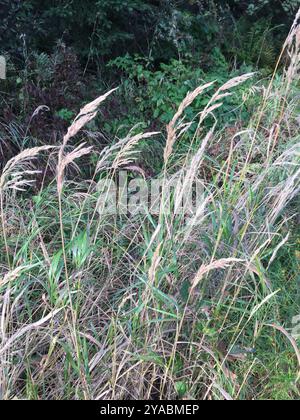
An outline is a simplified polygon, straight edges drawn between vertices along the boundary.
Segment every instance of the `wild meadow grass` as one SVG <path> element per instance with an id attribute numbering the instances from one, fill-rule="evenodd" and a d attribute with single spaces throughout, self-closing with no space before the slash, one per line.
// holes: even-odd
<path id="1" fill-rule="evenodd" d="M 96 210 L 103 202 L 96 184 L 106 174 L 112 181 L 121 169 L 127 168 L 141 176 L 137 160 L 140 140 L 150 142 L 159 134 L 130 132 L 126 138 L 117 140 L 92 159 L 94 175 L 89 180 L 79 176 L 88 158 L 94 152 L 88 144 L 77 142 L 78 135 L 87 123 L 93 119 L 112 91 L 84 107 L 72 124 L 59 147 L 44 146 L 25 150 L 5 164 L 0 179 L 1 220 L 0 249 L 0 392 L 3 399 L 183 399 L 220 400 L 299 399 L 300 360 L 299 343 L 292 334 L 293 318 L 300 314 L 299 284 L 300 244 L 299 215 L 300 168 L 299 107 L 299 12 L 282 52 L 290 57 L 288 67 L 282 74 L 277 67 L 267 86 L 264 82 L 250 94 L 261 95 L 260 104 L 249 124 L 231 135 L 214 117 L 214 111 L 222 106 L 222 100 L 254 74 L 248 74 L 232 79 L 222 86 L 216 87 L 208 104 L 193 121 L 186 121 L 185 111 L 211 84 L 201 86 L 185 98 L 166 130 L 164 165 L 160 176 L 163 185 L 158 214 L 154 216 L 150 210 L 142 214 L 103 215 Z M 204 183 L 203 199 L 187 223 L 186 214 L 167 213 L 164 190 L 175 173 L 180 175 L 182 183 L 179 200 L 187 194 L 196 179 Z M 227 155 L 219 161 L 210 157 L 210 149 L 227 141 Z M 36 177 L 47 168 L 52 168 L 53 178 L 44 177 L 38 188 L 34 187 Z M 188 149 L 184 155 L 177 151 L 189 138 Z M 203 172 L 208 166 L 210 175 L 203 181 Z"/>

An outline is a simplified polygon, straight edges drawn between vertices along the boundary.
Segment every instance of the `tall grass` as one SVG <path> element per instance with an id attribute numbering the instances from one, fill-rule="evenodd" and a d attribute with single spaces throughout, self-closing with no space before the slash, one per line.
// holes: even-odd
<path id="1" fill-rule="evenodd" d="M 69 165 L 76 165 L 79 174 L 83 159 L 93 151 L 85 144 L 70 146 L 76 135 L 96 114 L 99 107 L 112 91 L 83 108 L 58 148 L 43 147 L 23 151 L 5 165 L 0 180 L 1 217 L 0 314 L 0 391 L 2 399 L 168 399 L 185 398 L 208 399 L 299 399 L 300 358 L 298 344 L 291 335 L 292 318 L 300 313 L 297 279 L 299 268 L 299 233 L 300 149 L 295 100 L 299 71 L 299 12 L 283 50 L 289 57 L 288 69 L 280 75 L 278 66 L 249 125 L 232 137 L 226 158 L 219 162 L 210 160 L 209 152 L 211 145 L 227 140 L 228 132 L 214 119 L 214 110 L 222 106 L 222 99 L 253 75 L 249 74 L 231 80 L 217 89 L 205 109 L 199 111 L 198 120 L 186 121 L 185 110 L 210 84 L 201 86 L 185 98 L 167 129 L 162 177 L 164 188 L 159 200 L 160 214 L 102 215 L 97 212 L 100 198 L 96 183 L 106 173 L 112 182 L 116 173 L 125 168 L 142 174 L 138 167 L 139 140 L 150 141 L 158 133 L 132 133 L 104 149 L 94 166 L 94 177 L 88 181 L 77 176 L 72 180 L 68 175 Z M 205 196 L 188 223 L 184 214 L 166 212 L 165 191 L 174 173 L 180 174 L 182 185 L 178 201 L 186 195 L 209 164 L 213 176 L 204 184 Z M 50 153 L 49 160 L 57 162 L 56 178 L 44 183 L 39 191 L 30 190 L 42 161 L 35 158 L 42 153 Z M 184 140 L 187 133 L 191 139 L 186 159 L 178 159 L 175 146 Z M 214 121 L 210 126 L 204 123 L 209 116 Z"/>

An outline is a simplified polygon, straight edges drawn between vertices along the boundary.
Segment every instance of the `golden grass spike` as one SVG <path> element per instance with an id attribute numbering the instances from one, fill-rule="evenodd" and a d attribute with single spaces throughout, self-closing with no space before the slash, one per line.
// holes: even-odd
<path id="1" fill-rule="evenodd" d="M 233 88 L 243 83 L 256 74 L 253 72 L 251 72 L 234 78 L 225 83 L 219 90 L 219 92 L 223 92 Z"/>
<path id="2" fill-rule="evenodd" d="M 111 90 L 105 94 L 99 97 L 82 108 L 77 116 L 69 128 L 67 133 L 64 137 L 64 145 L 66 145 L 69 140 L 73 137 L 89 122 L 94 119 L 97 114 L 99 105 L 106 100 L 108 96 L 109 96 L 119 88 L 116 88 Z"/>
<path id="3" fill-rule="evenodd" d="M 192 286 L 191 291 L 193 291 L 198 285 L 205 275 L 209 273 L 210 271 L 218 269 L 224 269 L 228 267 L 233 263 L 241 262 L 245 262 L 244 260 L 233 258 L 229 258 L 225 259 L 220 259 L 213 262 L 208 265 L 202 265 L 198 271 L 192 282 Z"/>
<path id="4" fill-rule="evenodd" d="M 59 192 L 61 192 L 62 191 L 63 183 L 64 172 L 66 168 L 69 164 L 75 163 L 75 160 L 81 157 L 90 153 L 93 148 L 91 147 L 84 147 L 85 143 L 83 143 L 70 153 L 64 156 L 58 166 L 57 175 L 57 187 Z"/>
<path id="5" fill-rule="evenodd" d="M 176 139 L 176 131 L 182 126 L 176 127 L 177 122 L 184 112 L 186 108 L 190 106 L 195 99 L 207 89 L 212 86 L 215 82 L 211 82 L 204 85 L 197 87 L 194 91 L 187 94 L 187 95 L 180 105 L 176 113 L 171 121 L 167 127 L 167 141 L 165 150 L 164 155 L 164 160 L 166 164 L 169 158 L 172 153 L 173 149 Z"/>
<path id="6" fill-rule="evenodd" d="M 23 165 L 26 165 L 29 161 L 37 156 L 40 152 L 55 148 L 52 146 L 42 146 L 24 150 L 16 156 L 9 160 L 6 164 L 2 172 L 0 179 L 0 191 L 4 190 L 5 186 L 8 176 L 13 175 L 14 169 L 19 168 Z M 27 173 L 25 169 L 20 172 L 20 168 L 17 174 L 19 177 L 20 173 Z"/>

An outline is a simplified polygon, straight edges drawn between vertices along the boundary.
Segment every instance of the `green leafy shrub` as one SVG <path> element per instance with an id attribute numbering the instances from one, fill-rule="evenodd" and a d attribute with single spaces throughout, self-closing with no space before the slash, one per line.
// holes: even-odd
<path id="1" fill-rule="evenodd" d="M 216 81 L 220 84 L 224 83 L 230 73 L 228 66 L 224 57 L 219 49 L 215 48 L 212 53 L 211 58 L 211 69 L 209 73 L 205 73 L 202 69 L 190 60 L 171 60 L 169 63 L 161 64 L 159 69 L 155 70 L 150 62 L 138 56 L 131 57 L 127 55 L 110 62 L 109 66 L 117 69 L 122 72 L 123 76 L 122 90 L 121 94 L 126 97 L 128 109 L 132 110 L 130 114 L 132 118 L 128 123 L 144 122 L 149 125 L 150 118 L 154 118 L 160 126 L 169 123 L 178 107 L 188 93 L 201 84 L 212 81 Z M 195 101 L 193 105 L 186 110 L 186 118 L 192 120 L 207 104 L 210 97 L 210 89 L 206 94 L 201 96 Z M 228 119 L 228 114 L 240 104 L 234 95 L 225 99 L 223 108 L 224 118 Z M 247 89 L 245 84 L 241 89 Z M 218 115 L 221 119 L 223 115 Z M 236 114 L 232 117 L 237 118 Z M 125 118 L 128 118 L 128 113 Z"/>
<path id="2" fill-rule="evenodd" d="M 80 0 L 62 2 L 44 1 L 42 8 L 39 0 L 29 0 L 25 2 L 2 0 L 0 14 L 1 49 L 13 54 L 19 61 L 22 57 L 24 48 L 51 53 L 58 40 L 62 40 L 74 49 L 76 53 L 85 64 L 91 64 L 95 67 L 103 66 L 103 63 L 112 58 L 141 52 L 159 62 L 167 62 L 173 58 L 184 58 L 189 53 L 199 57 L 211 52 L 214 47 L 219 47 L 226 57 L 226 40 L 228 35 L 234 31 L 235 24 L 243 15 L 251 24 L 261 18 L 271 22 L 271 27 L 281 24 L 283 26 L 277 28 L 276 33 L 282 41 L 298 4 L 296 0 L 277 1 L 263 0 L 241 1 L 231 0 L 227 2 L 216 0 L 179 1 L 131 0 L 90 0 L 88 7 Z"/>

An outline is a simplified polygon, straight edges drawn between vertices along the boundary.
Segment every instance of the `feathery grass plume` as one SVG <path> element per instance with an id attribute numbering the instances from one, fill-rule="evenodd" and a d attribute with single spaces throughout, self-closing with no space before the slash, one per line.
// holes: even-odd
<path id="1" fill-rule="evenodd" d="M 243 83 L 244 83 L 255 75 L 252 71 L 251 73 L 247 73 L 241 76 L 234 77 L 221 86 L 212 97 L 202 112 L 201 111 L 200 124 L 207 118 L 207 116 L 210 114 L 216 109 L 224 104 L 220 101 L 225 98 L 232 95 L 232 93 L 228 91 L 238 86 Z"/>
<path id="2" fill-rule="evenodd" d="M 31 116 L 28 124 L 26 129 L 24 137 L 26 138 L 30 128 L 30 126 L 34 118 L 38 116 L 41 112 L 46 111 L 44 112 L 49 112 L 50 110 L 51 109 L 47 106 L 45 105 L 41 105 L 37 107 Z"/>
<path id="3" fill-rule="evenodd" d="M 299 75 L 300 67 L 299 68 L 300 60 L 300 7 L 295 19 L 282 51 L 282 56 L 285 51 L 289 60 L 288 65 L 284 72 L 282 79 L 282 86 L 277 93 L 281 96 L 281 102 L 276 122 L 277 128 L 274 133 L 272 141 L 272 152 L 274 151 L 276 146 L 278 143 L 282 125 L 286 111 L 290 89 L 293 83 L 299 81 L 300 73 Z"/>
<path id="4" fill-rule="evenodd" d="M 105 147 L 100 154 L 99 159 L 97 163 L 96 169 L 96 173 L 97 173 L 102 170 L 111 167 L 111 163 L 109 162 L 109 158 L 113 153 L 118 151 L 125 143 L 125 139 L 121 139 L 115 144 L 114 145 Z"/>
<path id="5" fill-rule="evenodd" d="M 190 106 L 195 99 L 207 89 L 215 83 L 213 81 L 202 86 L 197 87 L 194 91 L 187 94 L 187 95 L 180 105 L 176 113 L 171 121 L 167 126 L 167 140 L 165 149 L 164 154 L 164 158 L 165 164 L 168 162 L 169 158 L 172 153 L 174 145 L 176 141 L 177 136 L 176 135 L 177 131 L 181 130 L 183 127 L 182 120 L 176 127 L 178 121 L 182 116 L 186 108 Z"/>
<path id="6" fill-rule="evenodd" d="M 76 166 L 79 169 L 76 164 L 75 161 L 77 159 L 88 154 L 92 151 L 93 147 L 84 147 L 86 143 L 83 143 L 80 145 L 71 152 L 64 156 L 62 158 L 57 168 L 57 184 L 58 192 L 61 193 L 63 187 L 65 168 L 66 170 L 67 166 L 71 164 Z"/>
<path id="7" fill-rule="evenodd" d="M 154 136 L 155 135 L 160 134 L 159 132 L 143 133 L 138 134 L 134 136 L 131 135 L 134 130 L 136 129 L 137 125 L 132 128 L 127 136 L 111 146 L 107 146 L 100 154 L 96 167 L 94 177 L 101 171 L 105 169 L 111 169 L 115 170 L 121 166 L 126 166 L 130 165 L 133 161 L 138 152 L 134 149 L 138 142 L 142 139 L 146 139 Z M 92 219 L 93 221 L 99 207 L 100 202 L 98 199 Z M 62 186 L 63 171 L 59 173 L 59 182 Z M 101 205 L 104 205 L 103 201 L 101 201 Z M 110 186 L 112 181 L 109 181 Z M 137 168 L 132 167 L 133 170 Z"/>
<path id="8" fill-rule="evenodd" d="M 212 86 L 216 82 L 210 82 L 195 89 L 193 92 L 189 93 L 180 105 L 176 113 L 171 121 L 167 126 L 167 141 L 164 156 L 165 165 L 168 162 L 169 158 L 172 153 L 174 145 L 176 141 L 178 131 L 185 132 L 190 125 L 184 125 L 182 119 L 177 126 L 178 121 L 182 116 L 186 108 L 191 105 L 196 98 L 206 90 Z M 243 83 L 253 76 L 256 73 L 246 73 L 248 74 L 233 78 L 220 87 L 210 100 L 202 112 L 200 112 L 200 116 L 199 127 L 209 114 L 223 105 L 220 100 L 232 94 L 227 91 Z"/>
<path id="9" fill-rule="evenodd" d="M 0 178 L 0 201 L 1 223 L 5 247 L 8 265 L 10 266 L 10 261 L 6 229 L 6 219 L 4 209 L 4 198 L 5 192 L 9 190 L 24 191 L 25 187 L 31 186 L 35 181 L 24 178 L 24 176 L 32 175 L 38 173 L 38 171 L 32 171 L 32 161 L 39 153 L 53 148 L 53 146 L 43 146 L 24 150 L 16 156 L 9 160 L 3 168 Z"/>
<path id="10" fill-rule="evenodd" d="M 69 303 L 71 312 L 72 323 L 71 327 L 72 337 L 75 347 L 76 355 L 80 361 L 80 345 L 76 328 L 77 322 L 75 310 L 73 303 L 67 258 L 63 220 L 62 197 L 62 193 L 64 181 L 64 175 L 66 167 L 70 164 L 74 163 L 75 160 L 91 152 L 91 147 L 86 147 L 82 144 L 69 154 L 65 155 L 65 149 L 68 142 L 74 136 L 89 122 L 97 115 L 98 108 L 102 102 L 104 102 L 107 97 L 117 90 L 114 89 L 99 97 L 92 102 L 83 107 L 69 128 L 66 135 L 64 136 L 63 143 L 60 148 L 59 152 L 57 168 L 57 188 L 58 196 L 59 218 L 60 232 L 63 258 Z"/>
<path id="11" fill-rule="evenodd" d="M 233 258 L 228 258 L 226 259 L 220 259 L 209 264 L 210 265 L 205 265 L 203 264 L 200 268 L 192 281 L 191 291 L 192 291 L 197 287 L 204 276 L 213 270 L 222 269 L 224 269 L 230 266 L 234 263 L 243 262 L 244 264 L 245 260 Z"/>
<path id="12" fill-rule="evenodd" d="M 135 157 L 139 152 L 134 149 L 140 140 L 144 139 L 148 139 L 156 135 L 160 134 L 160 132 L 151 132 L 147 133 L 140 133 L 132 137 L 127 137 L 124 143 L 122 142 L 120 151 L 115 158 L 111 168 L 117 169 L 116 168 L 134 163 Z"/>
<path id="13" fill-rule="evenodd" d="M 129 165 L 133 163 L 138 151 L 134 149 L 140 140 L 150 138 L 156 135 L 160 134 L 160 132 L 139 133 L 138 135 L 131 136 L 132 129 L 129 134 L 124 138 L 120 140 L 115 144 L 111 146 L 106 147 L 101 153 L 98 160 L 96 170 L 97 173 L 104 169 L 115 169 L 121 166 Z M 109 158 L 115 155 L 112 161 L 113 162 L 109 162 Z"/>
<path id="14" fill-rule="evenodd" d="M 103 102 L 114 92 L 119 88 L 115 88 L 104 94 L 82 108 L 79 113 L 76 117 L 71 125 L 68 129 L 67 133 L 64 137 L 62 146 L 60 148 L 58 160 L 57 171 L 57 186 L 59 194 L 61 193 L 63 185 L 64 172 L 68 164 L 73 163 L 75 159 L 84 156 L 92 150 L 89 148 L 83 148 L 83 145 L 79 146 L 75 151 L 68 156 L 65 157 L 64 154 L 65 148 L 69 140 L 75 136 L 85 125 L 95 118 L 98 112 L 98 108 L 102 102 Z"/>
<path id="15" fill-rule="evenodd" d="M 286 87 L 287 91 L 289 87 L 291 82 L 296 79 L 296 80 L 299 79 L 299 74 L 300 52 L 300 22 L 296 28 L 295 27 L 295 32 L 293 35 L 293 41 L 290 45 L 287 52 L 290 60 L 290 63 L 288 68 L 286 72 L 286 77 L 289 83 L 287 85 L 287 89 Z"/>
<path id="16" fill-rule="evenodd" d="M 297 51 L 295 52 L 299 53 L 300 39 L 300 32 L 299 34 L 300 26 L 300 7 L 296 15 L 293 23 L 290 30 L 288 37 L 287 37 L 283 47 L 284 51 L 286 48 L 289 49 L 289 54 L 293 51 Z"/>
<path id="17" fill-rule="evenodd" d="M 88 123 L 95 118 L 98 112 L 98 109 L 101 103 L 105 101 L 110 95 L 119 88 L 116 88 L 111 90 L 105 94 L 99 97 L 82 108 L 79 113 L 76 117 L 71 125 L 68 129 L 67 133 L 64 137 L 64 145 L 66 145 L 69 140 L 73 137 Z"/>
<path id="18" fill-rule="evenodd" d="M 42 112 L 44 111 L 49 112 L 50 110 L 51 109 L 47 106 L 45 105 L 41 105 L 37 107 L 33 113 L 31 117 L 30 121 L 37 116 Z"/>
<path id="19" fill-rule="evenodd" d="M 274 83 L 281 62 L 286 52 L 290 59 L 289 68 L 285 71 L 285 75 L 283 78 L 281 92 L 276 92 L 276 95 L 282 95 L 282 91 L 284 91 L 283 97 L 281 99 L 282 104 L 279 118 L 276 122 L 279 128 L 282 122 L 288 93 L 293 79 L 298 77 L 299 67 L 299 63 L 300 25 L 300 7 L 296 16 L 288 36 L 286 39 L 274 69 L 273 74 L 267 88 L 264 91 L 264 95 L 262 104 L 258 110 L 257 115 L 257 120 L 255 124 L 255 130 L 252 142 L 246 161 L 244 168 L 244 173 L 246 170 L 247 164 L 249 163 L 255 142 L 269 101 L 272 95 L 272 90 Z M 276 130 L 273 140 L 273 149 L 277 142 L 280 130 Z"/>
<path id="20" fill-rule="evenodd" d="M 269 220 L 272 225 L 276 220 L 282 211 L 287 205 L 290 202 L 299 194 L 300 190 L 300 166 L 299 169 L 296 171 L 277 187 L 269 196 L 273 198 L 274 200 L 271 211 L 269 216 Z"/>
<path id="21" fill-rule="evenodd" d="M 256 193 L 266 183 L 268 179 L 274 171 L 286 173 L 285 179 L 272 188 L 267 191 L 264 198 L 264 205 L 270 209 L 267 216 L 267 221 L 272 224 L 274 223 L 284 208 L 286 208 L 287 204 L 295 198 L 300 191 L 300 166 L 299 162 L 300 148 L 300 143 L 297 144 L 285 151 L 273 164 L 269 166 L 258 176 L 256 181 L 253 184 L 251 188 L 251 192 L 246 192 L 239 200 L 236 206 L 236 210 L 238 211 L 246 206 L 248 200 L 251 199 L 251 194 Z"/>
<path id="22" fill-rule="evenodd" d="M 247 201 L 251 198 L 251 194 L 256 193 L 262 187 L 274 171 L 280 171 L 287 172 L 288 176 L 269 191 L 267 193 L 264 200 L 266 204 L 272 203 L 271 210 L 272 215 L 271 218 L 274 221 L 282 209 L 298 194 L 300 185 L 299 171 L 300 169 L 299 165 L 300 143 L 297 143 L 280 155 L 275 161 L 267 166 L 257 177 L 257 178 L 253 183 L 251 187 L 251 192 L 248 191 L 242 194 L 236 205 L 236 211 L 245 208 Z M 275 202 L 271 203 L 274 198 Z"/>
<path id="23" fill-rule="evenodd" d="M 235 77 L 231 79 L 221 86 L 218 91 L 216 95 L 215 101 L 219 99 L 220 92 L 224 92 L 229 90 L 240 85 L 240 84 L 245 83 L 248 79 L 252 78 L 255 74 L 254 72 L 250 72 L 240 76 Z"/>
<path id="24" fill-rule="evenodd" d="M 27 174 L 38 173 L 29 169 L 32 168 L 32 160 L 41 152 L 49 150 L 54 148 L 54 146 L 43 146 L 24 150 L 16 156 L 9 160 L 3 169 L 0 179 L 0 191 L 1 195 L 6 189 L 18 189 L 22 188 L 26 185 L 33 183 L 23 178 Z M 13 179 L 9 180 L 10 176 Z"/>

